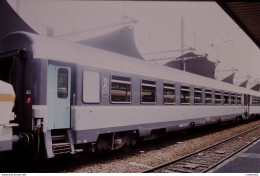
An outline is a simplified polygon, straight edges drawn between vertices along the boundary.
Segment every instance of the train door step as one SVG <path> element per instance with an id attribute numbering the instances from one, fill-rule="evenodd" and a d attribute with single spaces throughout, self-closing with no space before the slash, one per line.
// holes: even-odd
<path id="1" fill-rule="evenodd" d="M 70 144 L 68 143 L 54 143 L 53 145 L 52 143 L 53 154 L 55 155 L 69 153 L 71 152 Z"/>
<path id="2" fill-rule="evenodd" d="M 81 150 L 83 149 L 75 149 L 74 147 L 73 138 L 71 130 L 67 129 L 54 129 L 52 130 L 51 131 L 51 136 L 52 150 L 54 155 L 63 154 L 75 154 L 83 151 Z"/>
<path id="3" fill-rule="evenodd" d="M 56 141 L 65 140 L 65 135 L 54 135 L 56 136 L 52 136 L 52 141 Z"/>

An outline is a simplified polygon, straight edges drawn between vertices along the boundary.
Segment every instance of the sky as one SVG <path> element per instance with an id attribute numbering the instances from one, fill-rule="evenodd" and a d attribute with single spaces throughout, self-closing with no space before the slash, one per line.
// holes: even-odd
<path id="1" fill-rule="evenodd" d="M 255 79 L 260 80 L 260 72 L 258 68 L 260 64 L 260 50 L 230 17 L 214 2 L 199 2 L 155 1 L 64 1 L 58 0 L 54 1 L 12 0 L 7 0 L 11 5 L 28 24 L 40 34 L 46 36 L 48 28 L 53 30 L 53 36 L 58 39 L 65 40 L 72 42 L 93 37 L 113 31 L 127 25 L 132 25 L 134 28 L 134 35 L 137 48 L 146 60 L 165 58 L 170 57 L 175 58 L 181 55 L 181 51 L 175 51 L 181 49 L 181 18 L 184 18 L 184 28 L 183 32 L 184 38 L 184 48 L 195 48 L 197 54 L 208 54 L 208 59 L 214 62 L 221 61 L 217 66 L 216 75 L 219 80 L 223 79 L 232 73 L 231 69 L 237 69 L 234 81 L 237 85 L 246 80 L 247 75 L 251 76 L 250 82 L 248 86 L 251 87 L 256 84 Z M 176 52 L 154 54 L 150 55 L 145 53 L 155 52 L 168 51 L 172 50 Z M 162 64 L 171 60 L 157 60 L 156 64 Z M 124 24 L 124 22 L 133 20 L 137 20 L 137 23 Z"/>

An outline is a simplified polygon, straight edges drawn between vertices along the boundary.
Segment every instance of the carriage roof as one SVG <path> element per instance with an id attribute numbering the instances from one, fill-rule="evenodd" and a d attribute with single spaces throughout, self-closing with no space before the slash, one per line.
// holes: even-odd
<path id="1" fill-rule="evenodd" d="M 159 65 L 143 60 L 136 59 L 131 57 L 99 49 L 92 47 L 79 44 L 75 43 L 70 43 L 65 41 L 52 38 L 45 37 L 38 35 L 25 32 L 15 32 L 6 37 L 13 36 L 10 38 L 15 39 L 16 35 L 18 40 L 21 38 L 25 37 L 29 39 L 33 55 L 33 58 L 37 59 L 37 58 L 57 60 L 58 61 L 67 62 L 87 66 L 119 72 L 127 74 L 135 74 L 150 78 L 162 79 L 166 81 L 179 82 L 183 83 L 187 85 L 194 85 L 200 87 L 213 88 L 217 90 L 221 90 L 254 95 L 256 96 L 260 96 L 260 92 L 254 91 L 247 88 L 240 87 L 227 83 L 209 78 L 186 72 L 165 66 Z M 13 40 L 13 42 L 17 42 L 17 40 Z M 17 37 L 23 35 L 23 37 Z"/>

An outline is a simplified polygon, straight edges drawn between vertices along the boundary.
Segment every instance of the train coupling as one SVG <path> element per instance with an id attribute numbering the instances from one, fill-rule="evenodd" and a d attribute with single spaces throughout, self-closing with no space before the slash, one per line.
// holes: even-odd
<path id="1" fill-rule="evenodd" d="M 21 132 L 18 134 L 13 135 L 13 136 L 12 140 L 13 144 L 21 144 L 26 147 L 32 146 L 34 142 L 34 135 L 32 133 L 28 132 Z"/>

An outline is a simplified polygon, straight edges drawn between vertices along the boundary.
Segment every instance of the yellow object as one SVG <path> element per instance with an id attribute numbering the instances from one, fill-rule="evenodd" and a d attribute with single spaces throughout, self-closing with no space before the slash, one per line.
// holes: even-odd
<path id="1" fill-rule="evenodd" d="M 15 98 L 15 96 L 11 94 L 0 94 L 0 102 L 14 102 Z"/>

